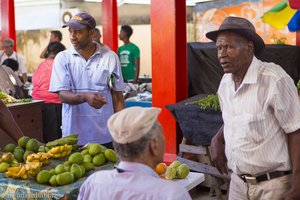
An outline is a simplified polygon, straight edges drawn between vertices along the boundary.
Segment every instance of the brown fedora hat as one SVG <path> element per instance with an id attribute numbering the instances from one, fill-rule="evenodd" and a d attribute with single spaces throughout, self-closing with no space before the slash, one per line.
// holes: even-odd
<path id="1" fill-rule="evenodd" d="M 218 30 L 209 32 L 206 35 L 206 37 L 216 42 L 217 37 L 220 32 L 226 31 L 233 32 L 239 34 L 244 37 L 253 42 L 254 46 L 254 52 L 256 56 L 260 55 L 263 51 L 265 47 L 265 44 L 262 38 L 256 33 L 255 28 L 251 22 L 244 18 L 238 17 L 230 17 L 232 16 L 225 18 Z"/>

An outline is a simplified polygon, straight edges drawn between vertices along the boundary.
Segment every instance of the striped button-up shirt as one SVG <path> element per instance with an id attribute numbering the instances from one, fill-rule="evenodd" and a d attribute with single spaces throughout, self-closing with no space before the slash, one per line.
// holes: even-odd
<path id="1" fill-rule="evenodd" d="M 250 66 L 239 88 L 235 91 L 235 85 L 232 79 L 232 74 L 224 74 L 220 84 L 218 92 L 221 106 L 224 124 L 225 151 L 228 161 L 228 166 L 234 173 L 241 174 L 250 174 L 255 175 L 276 170 L 290 170 L 291 168 L 287 142 L 287 134 L 295 131 L 300 128 L 300 104 L 297 90 L 292 79 L 281 67 L 273 63 L 269 63 L 263 62 L 254 57 Z"/>

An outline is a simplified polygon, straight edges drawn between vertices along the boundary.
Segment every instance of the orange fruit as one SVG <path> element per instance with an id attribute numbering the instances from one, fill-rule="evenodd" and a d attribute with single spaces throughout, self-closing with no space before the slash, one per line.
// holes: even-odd
<path id="1" fill-rule="evenodd" d="M 155 168 L 155 172 L 159 175 L 161 175 L 165 173 L 167 169 L 167 165 L 166 164 L 162 162 L 162 163 L 157 164 L 157 166 Z"/>

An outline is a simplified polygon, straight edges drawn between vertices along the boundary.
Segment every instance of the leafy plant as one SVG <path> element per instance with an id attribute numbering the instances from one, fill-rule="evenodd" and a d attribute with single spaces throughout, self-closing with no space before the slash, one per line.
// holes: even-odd
<path id="1" fill-rule="evenodd" d="M 211 108 L 215 110 L 216 111 L 220 111 L 220 107 L 219 100 L 217 94 L 211 94 L 206 97 L 199 100 L 188 103 L 189 104 L 197 105 L 203 110 L 208 110 L 206 109 Z"/>
<path id="2" fill-rule="evenodd" d="M 274 33 L 271 37 L 271 39 L 273 39 L 275 44 L 286 44 L 287 38 L 285 37 L 277 37 Z"/>

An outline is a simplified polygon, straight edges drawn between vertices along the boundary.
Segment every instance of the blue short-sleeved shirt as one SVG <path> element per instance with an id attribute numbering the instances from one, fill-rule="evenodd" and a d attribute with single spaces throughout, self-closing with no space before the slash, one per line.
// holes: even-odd
<path id="1" fill-rule="evenodd" d="M 71 91 L 75 93 L 88 92 L 98 92 L 109 102 L 100 109 L 96 109 L 85 103 L 74 105 L 63 103 L 62 118 L 62 129 L 63 137 L 72 134 L 79 134 L 79 144 L 82 145 L 93 142 L 103 144 L 113 141 L 107 127 L 107 120 L 114 112 L 112 97 L 110 89 L 111 88 L 116 91 L 123 91 L 124 85 L 121 69 L 118 57 L 114 52 L 100 47 L 100 45 L 95 43 L 97 46 L 95 53 L 86 61 L 73 47 L 62 52 L 57 55 L 54 62 L 49 90 L 51 92 L 58 92 L 64 90 Z"/>

